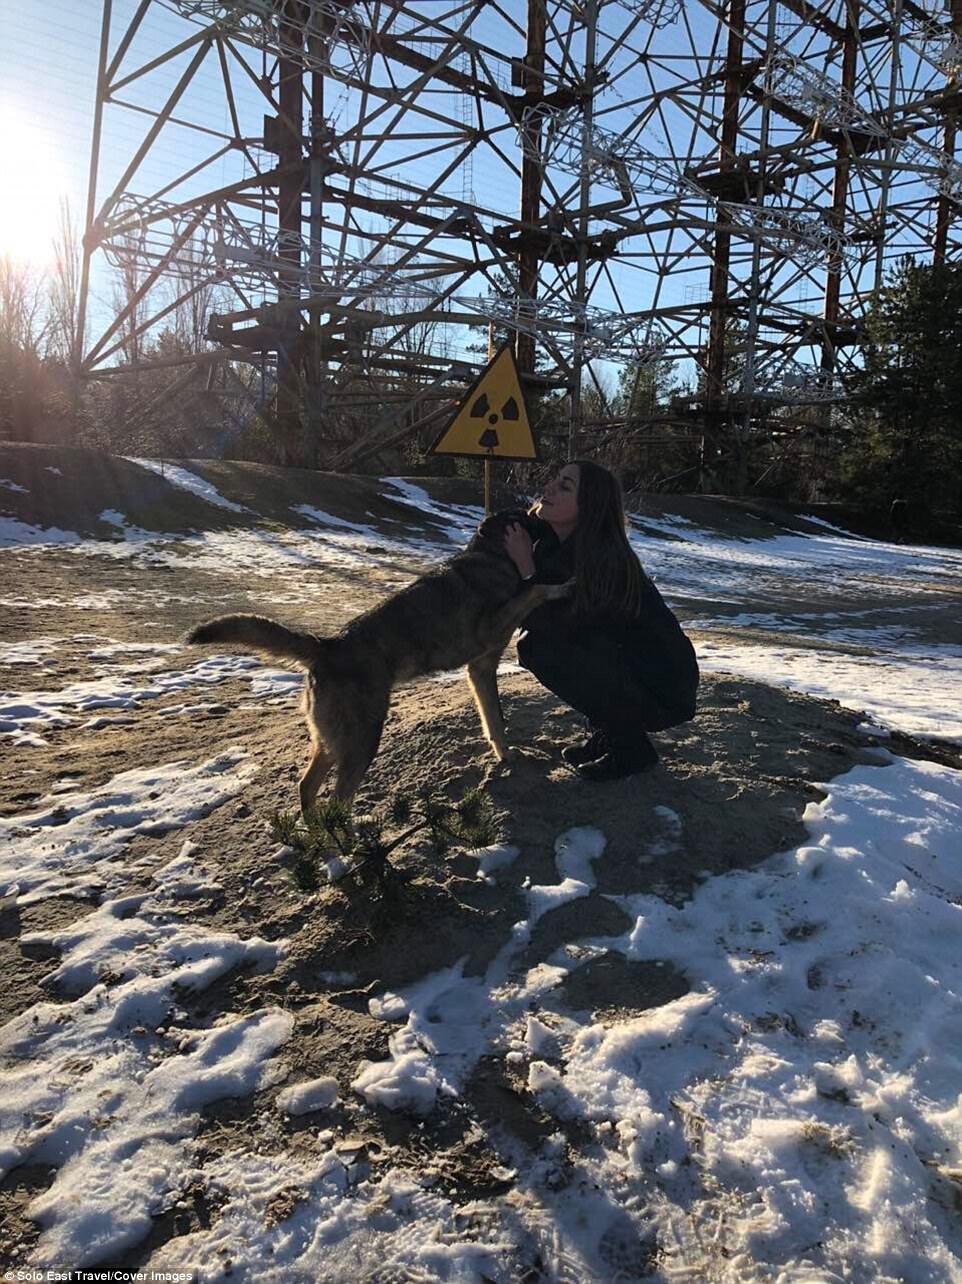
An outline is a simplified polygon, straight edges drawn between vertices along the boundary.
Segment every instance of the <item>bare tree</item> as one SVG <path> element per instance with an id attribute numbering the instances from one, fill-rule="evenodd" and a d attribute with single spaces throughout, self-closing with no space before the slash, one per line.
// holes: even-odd
<path id="1" fill-rule="evenodd" d="M 74 359 L 78 330 L 78 306 L 82 256 L 79 226 L 74 220 L 69 200 L 63 197 L 60 204 L 59 224 L 53 243 L 54 257 L 47 283 L 47 313 L 49 325 L 48 354 L 66 365 Z"/>
<path id="2" fill-rule="evenodd" d="M 8 255 L 0 258 L 0 438 L 31 441 L 49 440 L 51 431 L 59 432 L 62 408 L 57 389 L 43 360 L 49 336 L 49 325 L 45 304 L 45 282 L 26 264 L 15 261 Z"/>
<path id="3" fill-rule="evenodd" d="M 183 246 L 177 258 L 178 274 L 169 284 L 169 301 L 175 305 L 170 324 L 178 349 L 186 353 L 199 353 L 207 348 L 206 330 L 211 314 L 220 308 L 225 309 L 229 306 L 223 287 L 211 279 L 211 268 L 208 256 L 199 243 L 192 240 Z"/>
<path id="4" fill-rule="evenodd" d="M 0 344 L 19 351 L 34 359 L 41 356 L 49 335 L 49 325 L 45 312 L 44 284 L 31 267 L 5 254 L 0 257 Z"/>
<path id="5" fill-rule="evenodd" d="M 135 231 L 125 235 L 126 251 L 118 255 L 118 260 L 114 270 L 111 304 L 115 317 L 119 318 L 119 339 L 124 360 L 127 364 L 138 365 L 142 349 L 142 332 L 145 309 L 144 299 L 139 296 L 144 279 L 140 263 L 140 239 Z"/>

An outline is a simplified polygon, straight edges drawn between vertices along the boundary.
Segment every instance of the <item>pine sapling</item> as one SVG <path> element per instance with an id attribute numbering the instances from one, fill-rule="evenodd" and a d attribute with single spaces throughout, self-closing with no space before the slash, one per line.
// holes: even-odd
<path id="1" fill-rule="evenodd" d="M 383 893 L 389 878 L 398 877 L 390 858 L 394 851 L 412 838 L 423 833 L 435 855 L 443 855 L 456 843 L 475 849 L 491 844 L 497 837 L 497 826 L 490 801 L 480 788 L 470 790 L 455 803 L 424 788 L 412 796 L 397 792 L 377 812 L 354 817 L 346 804 L 332 799 L 319 804 L 302 818 L 295 813 L 274 812 L 272 827 L 274 838 L 299 853 L 291 873 L 301 890 L 312 891 L 319 886 L 318 863 L 323 860 L 330 871 L 346 868 L 349 876 L 362 883 L 374 881 Z"/>

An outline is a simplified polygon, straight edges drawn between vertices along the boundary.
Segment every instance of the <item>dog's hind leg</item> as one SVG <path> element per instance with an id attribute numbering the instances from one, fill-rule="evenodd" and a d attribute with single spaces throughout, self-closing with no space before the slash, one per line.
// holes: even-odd
<path id="1" fill-rule="evenodd" d="M 504 761 L 508 754 L 503 715 L 497 685 L 497 669 L 503 647 L 486 653 L 469 663 L 467 667 L 468 682 L 478 710 L 484 735 L 489 742 L 498 761 Z"/>
<path id="2" fill-rule="evenodd" d="M 340 722 L 332 742 L 336 761 L 334 795 L 340 801 L 351 802 L 366 772 L 377 753 L 388 708 L 388 692 L 384 693 L 383 698 L 377 698 L 369 691 L 363 701 L 363 708 L 354 707 Z"/>
<path id="3" fill-rule="evenodd" d="M 379 725 L 375 735 L 363 743 L 353 745 L 347 755 L 337 763 L 334 790 L 334 797 L 349 804 L 356 793 L 366 772 L 377 753 L 381 729 Z"/>
<path id="4" fill-rule="evenodd" d="M 305 815 L 314 804 L 320 786 L 333 764 L 333 756 L 322 743 L 315 741 L 312 746 L 312 752 L 307 767 L 299 780 L 299 795 L 301 814 Z"/>
<path id="5" fill-rule="evenodd" d="M 305 717 L 311 742 L 311 753 L 308 764 L 299 781 L 299 798 L 301 813 L 305 816 L 315 802 L 319 788 L 334 762 L 334 755 L 327 746 L 327 737 L 318 721 L 319 699 L 319 688 L 316 674 L 312 671 L 308 675 L 302 697 L 302 712 Z"/>

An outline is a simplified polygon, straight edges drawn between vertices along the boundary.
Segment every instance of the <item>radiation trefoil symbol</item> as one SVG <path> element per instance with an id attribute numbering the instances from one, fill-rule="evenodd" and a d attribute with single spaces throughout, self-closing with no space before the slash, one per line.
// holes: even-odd
<path id="1" fill-rule="evenodd" d="M 487 450 L 496 450 L 500 443 L 496 427 L 502 421 L 517 423 L 520 419 L 520 412 L 517 400 L 514 396 L 509 397 L 502 406 L 500 412 L 493 409 L 486 393 L 482 393 L 474 402 L 470 411 L 470 418 L 485 421 L 490 426 L 485 428 L 478 440 L 478 445 Z"/>

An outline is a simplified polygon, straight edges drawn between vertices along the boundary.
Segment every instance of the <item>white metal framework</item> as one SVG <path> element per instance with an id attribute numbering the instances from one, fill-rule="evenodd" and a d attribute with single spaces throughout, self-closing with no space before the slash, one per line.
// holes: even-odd
<path id="1" fill-rule="evenodd" d="M 584 395 L 603 362 L 679 361 L 708 430 L 723 433 L 733 405 L 821 403 L 841 395 L 837 374 L 857 353 L 860 312 L 888 266 L 904 254 L 943 262 L 959 257 L 962 165 L 956 154 L 962 59 L 962 0 L 731 0 L 685 5 L 673 0 L 331 0 L 106 0 L 87 229 L 85 285 L 101 258 L 126 276 L 129 308 L 98 329 L 97 310 L 89 307 L 76 362 L 88 376 L 114 369 L 136 329 L 141 362 L 177 299 L 217 291 L 212 352 L 275 367 L 280 425 L 295 421 L 319 442 L 314 458 L 345 458 L 344 435 L 325 444 L 340 399 L 377 405 L 406 386 L 417 405 L 426 385 L 443 391 L 454 362 L 478 364 L 489 322 L 517 333 L 519 365 L 538 385 L 568 391 L 574 441 Z M 144 121 L 134 142 L 122 126 Z"/>

